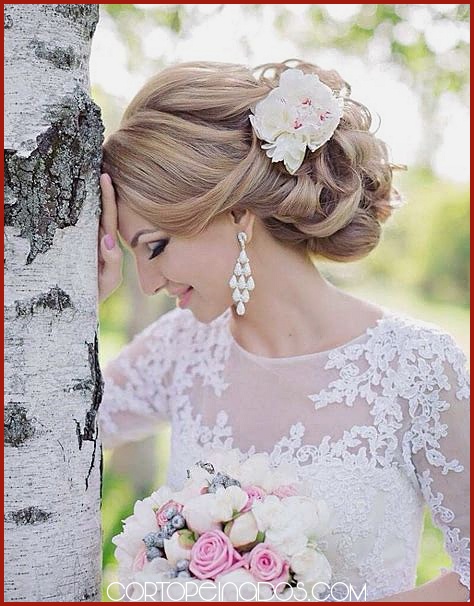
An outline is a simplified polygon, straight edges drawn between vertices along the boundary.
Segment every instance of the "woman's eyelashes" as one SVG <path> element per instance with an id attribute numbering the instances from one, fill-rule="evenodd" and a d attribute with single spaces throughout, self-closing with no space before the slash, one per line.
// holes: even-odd
<path id="1" fill-rule="evenodd" d="M 160 240 L 157 244 L 155 248 L 154 247 L 150 257 L 148 257 L 149 261 L 155 257 L 163 251 L 169 241 L 170 240 L 166 239 L 164 240 Z"/>

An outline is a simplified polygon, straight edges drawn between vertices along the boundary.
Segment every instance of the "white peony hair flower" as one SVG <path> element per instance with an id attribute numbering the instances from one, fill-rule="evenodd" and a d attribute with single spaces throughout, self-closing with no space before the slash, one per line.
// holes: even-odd
<path id="1" fill-rule="evenodd" d="M 294 174 L 302 164 L 307 146 L 313 153 L 331 138 L 339 123 L 343 113 L 344 98 L 336 96 L 328 86 L 321 82 L 316 74 L 306 74 L 297 68 L 290 68 L 281 73 L 279 86 L 272 90 L 266 97 L 255 104 L 249 119 L 258 138 L 267 142 L 260 147 L 266 150 L 266 155 L 274 162 L 282 161 L 290 174 Z"/>

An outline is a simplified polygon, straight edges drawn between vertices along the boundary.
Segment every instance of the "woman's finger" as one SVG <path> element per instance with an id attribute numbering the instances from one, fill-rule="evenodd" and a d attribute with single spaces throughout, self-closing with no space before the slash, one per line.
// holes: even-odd
<path id="1" fill-rule="evenodd" d="M 100 175 L 100 182 L 102 194 L 102 209 L 101 226 L 105 233 L 112 235 L 116 239 L 117 235 L 116 234 L 118 228 L 117 207 L 114 188 L 110 177 L 106 172 Z"/>

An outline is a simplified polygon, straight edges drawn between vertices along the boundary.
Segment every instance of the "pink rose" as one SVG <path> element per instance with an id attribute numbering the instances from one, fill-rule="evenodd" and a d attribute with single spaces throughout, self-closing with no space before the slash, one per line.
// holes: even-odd
<path id="1" fill-rule="evenodd" d="M 251 574 L 259 581 L 268 582 L 275 586 L 279 584 L 288 581 L 289 577 L 289 563 L 277 553 L 271 545 L 267 543 L 259 543 L 250 552 L 246 553 L 244 557 L 248 563 Z M 283 590 L 284 586 L 280 589 Z"/>
<path id="2" fill-rule="evenodd" d="M 266 495 L 264 490 L 257 486 L 250 486 L 242 489 L 247 493 L 248 500 L 243 509 L 241 509 L 241 513 L 248 512 L 252 507 L 255 501 L 261 501 Z"/>
<path id="3" fill-rule="evenodd" d="M 132 567 L 132 571 L 135 572 L 141 571 L 147 561 L 146 552 L 146 547 L 144 546 L 142 547 L 141 547 L 134 560 Z"/>
<path id="4" fill-rule="evenodd" d="M 191 550 L 191 560 L 189 565 L 189 569 L 198 579 L 210 579 L 214 580 L 216 576 L 225 572 L 229 572 L 247 564 L 244 558 L 236 551 L 227 535 L 220 530 L 211 530 L 202 534 L 194 544 Z"/>
<path id="5" fill-rule="evenodd" d="M 175 508 L 179 514 L 183 510 L 183 505 L 172 500 L 170 500 L 163 504 L 155 513 L 158 526 L 164 526 L 168 522 L 168 518 L 166 517 L 165 512 L 170 508 Z"/>
<path id="6" fill-rule="evenodd" d="M 292 496 L 296 496 L 298 495 L 298 491 L 295 485 L 281 485 L 272 491 L 271 494 L 276 496 L 280 498 L 283 498 Z"/>

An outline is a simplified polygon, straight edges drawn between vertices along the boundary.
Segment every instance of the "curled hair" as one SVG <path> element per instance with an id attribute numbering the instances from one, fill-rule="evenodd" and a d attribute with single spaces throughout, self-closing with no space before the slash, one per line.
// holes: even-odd
<path id="1" fill-rule="evenodd" d="M 382 225 L 400 203 L 400 198 L 392 183 L 392 170 L 400 167 L 389 162 L 387 146 L 371 132 L 372 116 L 365 106 L 350 98 L 350 87 L 337 73 L 294 58 L 284 62 L 261 65 L 252 70 L 240 64 L 204 61 L 187 62 L 169 66 L 150 79 L 136 95 L 125 110 L 119 129 L 108 137 L 103 147 L 103 171 L 111 174 L 119 201 L 170 235 L 189 237 L 198 234 L 222 213 L 248 209 L 257 216 L 276 240 L 300 250 L 313 259 L 320 257 L 338 261 L 353 261 L 366 256 L 379 242 Z M 334 91 L 344 96 L 343 116 L 331 139 L 315 152 L 307 150 L 303 163 L 294 175 L 288 174 L 282 162 L 271 163 L 249 121 L 249 110 L 278 85 L 280 74 L 290 66 L 315 74 Z"/>

